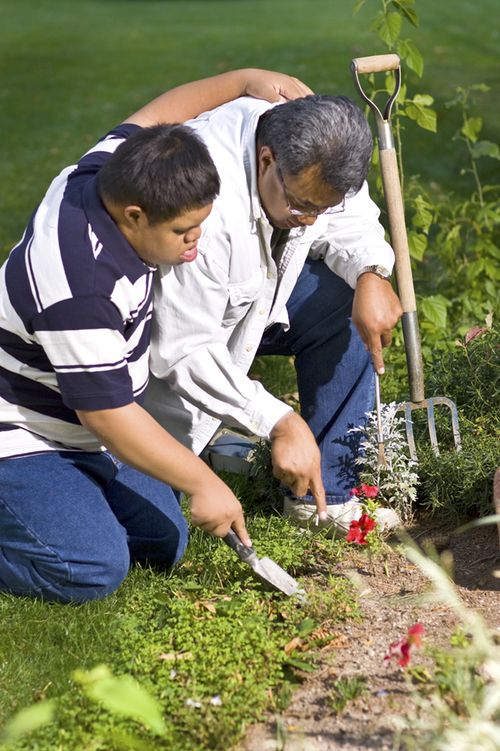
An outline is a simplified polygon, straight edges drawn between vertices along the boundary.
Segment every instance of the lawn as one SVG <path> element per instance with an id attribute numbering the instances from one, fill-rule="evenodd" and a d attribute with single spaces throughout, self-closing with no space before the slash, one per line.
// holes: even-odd
<path id="1" fill-rule="evenodd" d="M 378 6 L 372 0 L 353 18 L 351 4 L 321 0 L 196 0 L 80 0 L 18 0 L 15 4 L 0 0 L 1 44 L 0 131 L 2 135 L 2 157 L 0 168 L 0 254 L 5 254 L 22 232 L 27 217 L 49 181 L 61 168 L 79 157 L 100 135 L 158 93 L 176 84 L 237 67 L 254 66 L 280 70 L 299 76 L 321 93 L 344 93 L 356 98 L 348 65 L 353 57 L 382 52 L 381 44 L 367 27 Z M 497 61 L 498 29 L 490 21 L 497 16 L 495 0 L 438 4 L 429 0 L 417 0 L 420 28 L 407 31 L 422 50 L 427 65 L 419 89 L 435 96 L 444 138 L 416 130 L 407 149 L 408 169 L 458 189 L 456 147 L 448 138 L 458 126 L 443 106 L 458 85 L 485 82 L 493 88 L 481 101 L 481 110 L 486 122 L 485 137 L 499 141 L 500 129 L 496 112 L 499 89 Z"/>
<path id="2" fill-rule="evenodd" d="M 299 578 L 322 570 L 323 584 L 313 586 L 310 604 L 304 609 L 278 595 L 264 592 L 222 543 L 195 531 L 184 563 L 169 576 L 147 569 L 134 569 L 118 592 L 103 602 L 79 607 L 65 607 L 0 596 L 0 725 L 17 710 L 40 700 L 55 699 L 57 720 L 14 748 L 47 751 L 145 747 L 147 736 L 134 721 L 104 712 L 86 694 L 85 677 L 74 673 L 105 662 L 116 675 L 133 674 L 158 702 L 166 719 L 162 737 L 154 741 L 154 748 L 187 751 L 230 748 L 246 726 L 269 708 L 282 709 L 299 672 L 307 672 L 307 659 L 294 660 L 282 650 L 292 637 L 307 635 L 327 618 L 340 621 L 360 617 L 351 586 L 328 574 L 345 550 L 342 543 L 301 535 L 277 514 L 271 504 L 249 499 L 253 491 L 243 481 L 239 488 L 248 513 L 250 533 L 262 555 L 269 555 Z M 352 4 L 320 0 L 99 0 L 0 0 L 1 47 L 0 128 L 3 149 L 0 165 L 0 257 L 4 256 L 20 236 L 28 216 L 52 177 L 64 166 L 74 161 L 105 132 L 158 93 L 178 83 L 238 67 L 254 66 L 280 70 L 299 76 L 319 92 L 357 96 L 348 70 L 351 58 L 384 51 L 367 24 L 378 7 L 372 0 L 353 18 Z M 496 111 L 499 94 L 497 2 L 460 0 L 452 4 L 417 0 L 420 27 L 410 34 L 423 53 L 426 65 L 422 82 L 408 71 L 408 80 L 415 90 L 433 94 L 439 118 L 439 135 L 407 126 L 405 159 L 408 170 L 458 193 L 468 190 L 468 177 L 459 175 L 458 145 L 450 139 L 459 124 L 444 104 L 458 87 L 484 81 L 492 90 L 480 99 L 479 111 L 485 120 L 483 138 L 500 142 L 500 128 Z M 262 365 L 260 375 L 281 395 L 295 390 L 288 366 L 272 369 Z M 485 166 L 485 179 L 493 179 L 496 161 Z"/>

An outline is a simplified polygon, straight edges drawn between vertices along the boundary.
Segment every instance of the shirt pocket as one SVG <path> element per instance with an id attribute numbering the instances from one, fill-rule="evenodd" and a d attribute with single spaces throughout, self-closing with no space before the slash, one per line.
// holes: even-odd
<path id="1" fill-rule="evenodd" d="M 260 270 L 253 274 L 250 278 L 242 282 L 232 283 L 228 285 L 228 301 L 222 324 L 225 328 L 233 326 L 241 320 L 246 314 L 251 306 L 259 297 L 259 293 L 262 286 L 262 271 Z"/>

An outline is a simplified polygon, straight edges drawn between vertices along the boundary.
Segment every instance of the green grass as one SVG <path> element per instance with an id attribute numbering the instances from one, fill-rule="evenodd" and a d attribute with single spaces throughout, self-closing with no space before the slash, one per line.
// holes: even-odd
<path id="1" fill-rule="evenodd" d="M 139 724 L 119 718 L 90 703 L 71 675 L 79 668 L 88 670 L 105 662 L 116 675 L 131 674 L 160 702 L 167 726 L 164 737 L 154 740 L 156 749 L 227 749 L 239 738 L 246 722 L 258 720 L 265 708 L 279 702 L 285 686 L 294 680 L 293 660 L 289 661 L 283 648 L 292 637 L 327 619 L 340 620 L 357 615 L 356 605 L 345 580 L 327 577 L 305 606 L 264 589 L 223 543 L 195 530 L 185 562 L 169 576 L 149 569 L 134 568 L 118 592 L 103 601 L 76 607 L 48 604 L 6 596 L 0 597 L 0 669 L 2 677 L 0 716 L 3 722 L 20 709 L 42 699 L 56 699 L 56 721 L 14 746 L 19 749 L 79 751 L 83 748 L 108 749 L 109 735 L 120 731 L 148 737 Z M 256 515 L 250 522 L 250 532 L 261 554 L 272 554 L 276 561 L 297 575 L 314 565 L 329 568 L 338 556 L 337 544 L 302 534 L 279 518 Z M 213 708 L 209 699 L 220 695 L 223 705 Z M 188 698 L 202 703 L 198 710 L 185 705 Z"/>
<path id="2" fill-rule="evenodd" d="M 0 256 L 6 253 L 19 237 L 28 217 L 55 173 L 74 160 L 103 133 L 158 93 L 178 83 L 238 67 L 257 66 L 286 71 L 307 81 L 315 90 L 326 93 L 343 93 L 357 98 L 348 68 L 352 57 L 385 51 L 368 26 L 379 5 L 370 0 L 357 16 L 352 16 L 352 4 L 318 0 L 226 0 L 79 0 L 19 0 L 15 3 L 0 0 L 2 86 L 0 90 L 0 131 L 2 135 L 2 158 L 0 166 Z M 456 86 L 483 81 L 493 88 L 479 105 L 485 120 L 484 138 L 500 141 L 496 104 L 498 97 L 498 34 L 492 21 L 496 16 L 496 1 L 436 3 L 431 0 L 417 0 L 415 6 L 421 22 L 418 29 L 408 28 L 407 33 L 422 50 L 427 66 L 417 90 L 433 94 L 440 117 L 440 136 L 408 127 L 406 154 L 407 173 L 418 172 L 456 190 L 467 189 L 467 179 L 457 175 L 461 164 L 457 146 L 449 139 L 458 126 L 452 113 L 444 109 L 444 102 L 452 96 Z M 415 77 L 408 71 L 410 85 L 416 84 Z"/>

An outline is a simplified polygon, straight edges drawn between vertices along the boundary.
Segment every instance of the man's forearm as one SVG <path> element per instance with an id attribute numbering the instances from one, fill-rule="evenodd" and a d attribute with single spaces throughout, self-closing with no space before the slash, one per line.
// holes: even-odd
<path id="1" fill-rule="evenodd" d="M 197 494 L 208 480 L 212 480 L 213 473 L 203 462 L 166 432 L 146 411 L 135 402 L 123 407 L 113 409 L 93 411 L 77 411 L 80 422 L 100 440 L 107 449 L 125 463 L 190 495 Z"/>
<path id="2" fill-rule="evenodd" d="M 266 99 L 272 102 L 304 96 L 311 93 L 310 89 L 299 80 L 280 73 L 252 68 L 244 68 L 181 85 L 164 93 L 129 117 L 126 121 L 145 127 L 166 122 L 183 122 L 245 94 Z"/>

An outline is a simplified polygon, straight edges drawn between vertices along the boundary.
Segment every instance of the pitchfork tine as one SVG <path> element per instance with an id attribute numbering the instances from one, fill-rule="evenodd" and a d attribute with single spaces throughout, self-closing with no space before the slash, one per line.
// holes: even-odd
<path id="1" fill-rule="evenodd" d="M 402 404 L 400 408 L 404 406 L 405 418 L 405 423 L 407 438 L 408 445 L 411 459 L 417 462 L 417 454 L 413 428 L 412 411 L 411 406 L 408 402 L 403 406 Z"/>
<path id="2" fill-rule="evenodd" d="M 434 412 L 434 403 L 432 398 L 430 398 L 426 400 L 427 402 L 427 421 L 431 445 L 433 451 L 436 456 L 439 456 L 439 450 L 436 431 Z"/>

